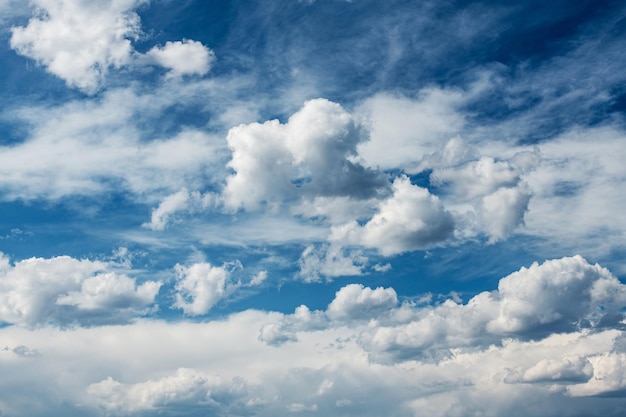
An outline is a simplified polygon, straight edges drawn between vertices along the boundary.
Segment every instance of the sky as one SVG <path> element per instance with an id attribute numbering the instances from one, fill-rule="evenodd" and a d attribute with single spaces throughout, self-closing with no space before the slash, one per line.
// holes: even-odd
<path id="1" fill-rule="evenodd" d="M 204 416 L 446 417 L 493 416 L 624 416 L 626 412 L 626 105 L 626 5 L 621 1 L 287 0 L 0 0 L 0 375 L 0 416 Z"/>

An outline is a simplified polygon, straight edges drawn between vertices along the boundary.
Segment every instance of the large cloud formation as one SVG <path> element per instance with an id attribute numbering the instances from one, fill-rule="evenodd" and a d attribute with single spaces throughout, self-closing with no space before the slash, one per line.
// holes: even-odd
<path id="1" fill-rule="evenodd" d="M 372 288 L 352 283 L 340 289 L 324 311 L 299 306 L 293 314 L 248 310 L 213 321 L 168 323 L 158 320 L 140 320 L 129 325 L 70 329 L 5 327 L 0 330 L 5 349 L 0 352 L 0 367 L 7 372 L 20 369 L 12 383 L 28 384 L 39 400 L 31 403 L 32 415 L 50 414 L 50 404 L 64 404 L 67 415 L 176 415 L 184 411 L 191 415 L 269 416 L 292 413 L 323 413 L 330 416 L 352 415 L 377 416 L 470 416 L 485 410 L 485 403 L 494 415 L 619 415 L 615 408 L 626 387 L 622 371 L 626 366 L 622 309 L 626 306 L 626 287 L 604 268 L 576 256 L 531 265 L 501 279 L 496 290 L 478 294 L 463 304 L 450 300 L 434 305 L 400 300 L 393 288 Z M 20 394 L 1 399 L 4 411 L 20 408 Z M 79 347 L 87 343 L 94 346 L 89 352 Z M 10 388 L 6 380 L 0 386 L 5 391 Z"/>
<path id="2" fill-rule="evenodd" d="M 345 196 L 360 199 L 374 196 L 386 189 L 387 181 L 382 173 L 362 166 L 357 159 L 356 146 L 367 139 L 366 132 L 339 104 L 323 99 L 309 101 L 284 124 L 274 120 L 259 124 L 242 125 L 230 130 L 227 140 L 232 151 L 232 158 L 228 165 L 236 172 L 227 179 L 224 196 L 226 206 L 233 209 L 243 208 L 251 210 L 257 209 L 262 203 L 272 207 L 286 202 L 297 203 L 300 198 L 322 196 L 338 197 Z"/>

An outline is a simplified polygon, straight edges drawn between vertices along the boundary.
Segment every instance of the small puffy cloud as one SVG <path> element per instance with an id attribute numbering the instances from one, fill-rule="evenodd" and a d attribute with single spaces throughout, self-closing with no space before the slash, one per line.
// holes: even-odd
<path id="1" fill-rule="evenodd" d="M 10 45 L 20 54 L 36 60 L 50 72 L 66 81 L 68 85 L 90 92 L 95 92 L 101 84 L 109 68 L 119 68 L 128 64 L 133 50 L 130 40 L 138 38 L 140 28 L 140 18 L 133 10 L 147 0 L 112 0 L 93 2 L 87 2 L 79 0 L 34 0 L 30 2 L 36 7 L 36 12 L 26 26 L 12 27 Z"/>
<path id="2" fill-rule="evenodd" d="M 230 276 L 230 270 L 225 266 L 219 267 L 213 266 L 208 263 L 197 263 L 189 267 L 178 265 L 175 267 L 178 280 L 175 287 L 176 291 L 176 301 L 173 307 L 182 309 L 186 315 L 201 315 L 206 313 L 219 301 L 223 298 L 229 295 L 237 288 L 237 284 L 229 282 Z"/>
<path id="3" fill-rule="evenodd" d="M 212 196 L 209 194 L 202 194 L 198 191 L 190 192 L 184 188 L 183 189 L 164 198 L 157 208 L 152 211 L 151 219 L 150 223 L 145 223 L 141 226 L 154 230 L 164 230 L 168 225 L 176 214 L 180 212 L 193 212 L 205 209 L 212 203 Z"/>
<path id="4" fill-rule="evenodd" d="M 214 53 L 200 42 L 191 40 L 182 40 L 184 41 L 166 42 L 165 46 L 161 47 L 158 46 L 154 47 L 145 54 L 147 58 L 157 64 L 169 70 L 166 77 L 178 77 L 188 75 L 204 75 L 209 71 L 214 58 Z"/>
<path id="5" fill-rule="evenodd" d="M 479 211 L 481 220 L 485 231 L 489 237 L 489 242 L 491 243 L 505 239 L 517 227 L 523 222 L 524 216 L 528 209 L 528 205 L 531 197 L 526 187 L 522 186 L 518 186 L 513 188 L 501 188 L 491 194 L 484 197 L 481 202 Z"/>
<path id="6" fill-rule="evenodd" d="M 323 276 L 327 280 L 342 276 L 357 276 L 362 274 L 367 258 L 358 251 L 349 252 L 338 242 L 332 241 L 328 244 L 318 246 L 312 245 L 307 246 L 302 253 L 298 262 L 300 269 L 298 276 L 306 282 L 317 282 L 321 281 Z"/>
<path id="7" fill-rule="evenodd" d="M 11 265 L 6 257 L 2 254 L 0 272 L 0 322 L 15 324 L 28 327 L 48 324 L 65 325 L 116 322 L 126 322 L 132 318 L 146 314 L 154 309 L 155 298 L 162 283 L 150 281 L 137 285 L 135 279 L 119 273 L 108 271 L 110 265 L 101 261 L 79 260 L 66 256 L 57 257 L 48 259 L 34 258 L 23 260 Z"/>
<path id="8" fill-rule="evenodd" d="M 275 119 L 262 124 L 255 123 L 236 127 L 229 131 L 227 139 L 232 152 L 232 159 L 227 165 L 236 172 L 229 176 L 223 193 L 226 207 L 233 209 L 243 208 L 251 210 L 257 208 L 263 203 L 274 206 L 287 202 L 296 202 L 302 198 L 312 199 L 318 196 L 346 196 L 357 199 L 365 199 L 386 191 L 388 181 L 382 173 L 363 167 L 356 159 L 356 146 L 366 139 L 365 132 L 340 105 L 323 99 L 309 101 L 284 124 Z"/>
<path id="9" fill-rule="evenodd" d="M 396 307 L 398 301 L 396 293 L 393 288 L 385 288 L 379 287 L 373 290 L 360 284 L 350 284 L 340 289 L 336 294 L 334 299 L 327 308 L 326 313 L 330 318 L 336 320 L 365 319 L 374 318 L 380 314 L 383 314 Z"/>
<path id="10" fill-rule="evenodd" d="M 242 287 L 251 287 L 261 285 L 267 277 L 267 271 L 260 271 L 245 282 L 240 279 L 236 278 L 236 271 L 244 268 L 240 262 L 236 261 L 219 266 L 214 266 L 207 262 L 196 263 L 188 267 L 177 264 L 175 270 L 178 279 L 175 286 L 176 298 L 173 308 L 180 308 L 187 315 L 195 316 L 205 314 L 222 299 L 226 298 Z"/>
<path id="11" fill-rule="evenodd" d="M 452 216 L 445 209 L 437 197 L 431 194 L 427 189 L 413 185 L 407 177 L 397 177 L 393 184 L 393 195 L 380 203 L 378 211 L 363 227 L 354 222 L 334 229 L 335 238 L 349 243 L 377 249 L 383 256 L 389 256 L 409 251 L 430 248 L 452 237 L 454 229 L 454 222 Z"/>

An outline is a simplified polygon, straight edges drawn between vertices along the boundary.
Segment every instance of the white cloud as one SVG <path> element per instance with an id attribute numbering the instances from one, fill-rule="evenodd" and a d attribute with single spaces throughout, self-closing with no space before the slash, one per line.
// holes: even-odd
<path id="1" fill-rule="evenodd" d="M 593 377 L 587 379 L 584 384 L 572 385 L 567 388 L 569 394 L 573 396 L 614 395 L 624 396 L 626 389 L 626 353 L 622 352 L 606 352 L 602 354 L 589 357 L 588 360 L 593 368 Z"/>
<path id="2" fill-rule="evenodd" d="M 193 316 L 206 314 L 211 308 L 221 300 L 229 296 L 242 287 L 251 287 L 261 285 L 266 278 L 268 272 L 262 271 L 244 281 L 236 277 L 236 272 L 244 268 L 239 261 L 235 261 L 219 267 L 206 262 L 196 263 L 188 267 L 177 264 L 175 268 L 177 279 L 175 287 L 176 293 L 176 301 L 172 307 L 182 309 L 185 314 Z"/>
<path id="3" fill-rule="evenodd" d="M 118 275 L 114 273 L 105 273 L 87 278 L 82 281 L 80 291 L 71 291 L 64 295 L 57 298 L 56 304 L 63 305 L 75 306 L 84 311 L 95 311 L 100 310 L 105 311 L 119 309 L 128 309 L 138 311 L 153 303 L 162 283 L 150 281 L 137 286 L 135 280 L 123 275 Z"/>
<path id="4" fill-rule="evenodd" d="M 245 384 L 241 381 L 224 382 L 218 376 L 205 374 L 192 369 L 180 368 L 173 375 L 134 384 L 124 384 L 109 378 L 98 383 L 92 384 L 87 388 L 87 392 L 105 410 L 121 415 L 143 411 L 165 410 L 188 405 L 209 409 L 214 408 L 219 409 L 222 401 L 232 401 L 245 394 Z"/>
<path id="5" fill-rule="evenodd" d="M 165 47 L 154 47 L 146 53 L 146 56 L 159 65 L 169 70 L 166 77 L 178 77 L 186 75 L 205 75 L 210 69 L 214 57 L 214 53 L 200 42 L 191 40 L 182 40 L 184 41 L 166 42 Z"/>
<path id="6" fill-rule="evenodd" d="M 440 185 L 450 183 L 454 190 L 454 198 L 461 200 L 470 200 L 490 194 L 503 187 L 515 187 L 519 182 L 519 175 L 507 161 L 496 161 L 491 157 L 481 157 L 479 160 L 468 163 L 464 165 L 447 168 L 436 168 L 431 175 L 431 179 L 435 184 Z M 447 149 L 444 148 L 444 156 Z"/>
<path id="7" fill-rule="evenodd" d="M 95 92 L 101 84 L 109 68 L 119 68 L 126 65 L 130 62 L 132 51 L 131 40 L 138 37 L 140 29 L 140 18 L 133 10 L 147 0 L 113 0 L 94 2 L 87 2 L 79 0 L 34 0 L 30 2 L 38 9 L 25 27 L 12 27 L 11 47 L 21 54 L 31 58 L 42 64 L 48 71 L 65 80 L 67 84 L 89 92 Z"/>
<path id="8" fill-rule="evenodd" d="M 396 291 L 392 288 L 387 288 L 379 287 L 373 290 L 360 284 L 350 284 L 340 289 L 336 294 L 334 299 L 328 306 L 326 313 L 328 317 L 334 320 L 341 320 L 345 319 L 349 320 L 374 318 L 380 314 L 383 314 L 396 307 L 398 301 Z"/>
<path id="9" fill-rule="evenodd" d="M 626 232 L 626 211 L 622 210 L 626 203 L 626 196 L 619 192 L 626 177 L 626 168 L 622 162 L 626 156 L 626 151 L 623 145 L 626 135 L 621 127 L 612 125 L 593 128 L 577 128 L 565 133 L 551 141 L 540 144 L 541 159 L 535 170 L 525 174 L 524 179 L 533 194 L 525 219 L 525 233 L 549 239 L 550 245 L 557 245 L 565 250 L 601 255 L 625 246 L 623 237 Z"/>
<path id="10" fill-rule="evenodd" d="M 542 337 L 552 332 L 564 332 L 609 326 L 617 326 L 622 317 L 620 310 L 626 303 L 626 288 L 607 270 L 597 265 L 591 265 L 579 256 L 543 262 L 522 269 L 500 280 L 497 291 L 480 293 L 462 305 L 449 300 L 438 306 L 416 311 L 417 315 L 406 324 L 382 326 L 362 336 L 362 340 L 375 358 L 431 357 L 437 359 L 448 356 L 453 346 L 487 345 L 505 337 L 534 338 Z"/>
<path id="11" fill-rule="evenodd" d="M 496 161 L 493 157 L 482 156 L 478 160 L 470 157 L 477 152 L 462 142 L 458 137 L 448 142 L 441 152 L 430 154 L 422 163 L 422 169 L 432 168 L 430 179 L 432 184 L 444 188 L 444 202 L 455 215 L 458 225 L 457 236 L 471 236 L 477 233 L 487 234 L 490 244 L 505 239 L 523 222 L 531 196 L 530 189 L 522 179 L 523 172 L 532 170 L 537 164 L 537 155 L 526 152 L 518 152 L 509 160 Z"/>
<path id="12" fill-rule="evenodd" d="M 489 243 L 503 240 L 511 234 L 513 230 L 523 223 L 524 216 L 528 209 L 528 206 L 531 196 L 525 186 L 521 185 L 513 188 L 505 187 L 498 190 L 486 196 L 482 199 L 479 211 L 482 227 L 489 237 Z"/>
<path id="13" fill-rule="evenodd" d="M 393 187 L 393 195 L 380 203 L 378 211 L 363 227 L 355 222 L 333 228 L 333 239 L 342 240 L 348 243 L 377 249 L 383 256 L 390 256 L 404 252 L 432 247 L 452 237 L 454 226 L 453 218 L 445 209 L 437 197 L 433 195 L 426 189 L 413 185 L 407 177 L 399 177 L 394 180 Z"/>
<path id="14" fill-rule="evenodd" d="M 383 169 L 412 168 L 418 164 L 424 156 L 434 152 L 440 148 L 441 144 L 458 135 L 465 124 L 464 115 L 456 109 L 467 99 L 462 91 L 445 90 L 434 88 L 424 88 L 415 99 L 387 94 L 378 94 L 366 100 L 357 111 L 360 116 L 367 119 L 371 125 L 371 139 L 358 146 L 359 155 L 364 158 L 368 166 L 379 167 Z"/>
<path id="15" fill-rule="evenodd" d="M 0 351 L 0 367 L 12 379 L 0 381 L 0 402 L 5 412 L 21 417 L 27 403 L 29 416 L 42 416 L 63 411 L 65 415 L 98 416 L 104 412 L 113 415 L 144 415 L 157 412 L 167 416 L 192 412 L 217 415 L 255 415 L 267 417 L 316 408 L 318 413 L 330 416 L 359 415 L 370 417 L 389 415 L 397 417 L 471 415 L 487 410 L 495 415 L 530 416 L 586 415 L 599 416 L 614 410 L 615 403 L 604 399 L 592 400 L 588 396 L 619 395 L 623 388 L 624 332 L 618 329 L 570 330 L 558 327 L 544 337 L 529 342 L 508 336 L 496 343 L 466 343 L 465 326 L 471 326 L 475 316 L 465 309 L 458 325 L 448 326 L 445 342 L 452 354 L 436 363 L 413 356 L 397 357 L 389 364 L 371 362 L 358 335 L 391 326 L 397 315 L 380 309 L 375 321 L 355 310 L 352 319 L 331 320 L 325 312 L 312 311 L 302 305 L 292 315 L 248 310 L 213 321 L 168 323 L 156 320 L 140 320 L 127 325 L 63 329 L 45 327 L 30 330 L 14 326 L 0 328 L 0 338 L 7 348 Z M 279 325 L 290 321 L 294 337 L 291 343 L 274 343 L 270 346 L 257 339 L 260 325 Z M 368 291 L 364 288 L 353 292 L 348 305 L 376 305 L 375 300 L 390 299 L 382 304 L 393 305 L 389 289 Z M 459 319 L 441 310 L 425 308 L 423 316 L 438 316 L 444 325 Z M 612 281 L 609 277 L 597 278 L 594 292 L 600 293 L 598 282 Z M 416 308 L 411 317 L 418 317 L 421 311 Z"/>
<path id="16" fill-rule="evenodd" d="M 347 252 L 343 246 L 337 242 L 329 242 L 331 243 L 318 246 L 312 245 L 308 245 L 302 253 L 298 262 L 300 269 L 297 275 L 306 282 L 317 282 L 321 281 L 323 276 L 327 281 L 337 277 L 346 276 L 357 276 L 363 274 L 363 269 L 368 259 L 358 251 Z"/>
<path id="17" fill-rule="evenodd" d="M 259 329 L 258 339 L 266 344 L 277 346 L 290 341 L 297 341 L 296 333 L 306 331 L 320 330 L 327 327 L 327 318 L 323 312 L 319 311 L 311 311 L 306 305 L 301 305 L 295 309 L 293 314 L 283 316 L 279 322 L 265 324 Z"/>
<path id="18" fill-rule="evenodd" d="M 124 190 L 151 200 L 180 190 L 185 187 L 189 189 L 200 189 L 205 186 L 209 174 L 214 172 L 216 163 L 224 160 L 226 148 L 223 138 L 211 135 L 199 130 L 183 128 L 170 136 L 144 138 L 139 125 L 181 98 L 137 94 L 131 88 L 105 92 L 101 98 L 84 101 L 74 101 L 55 108 L 26 108 L 14 115 L 32 128 L 27 141 L 0 147 L 0 186 L 5 200 L 20 199 L 30 200 L 39 198 L 56 199 L 70 195 L 96 195 L 103 192 Z"/>
<path id="19" fill-rule="evenodd" d="M 478 294 L 462 305 L 460 299 L 447 300 L 437 306 L 422 306 L 406 302 L 399 307 L 395 290 L 382 288 L 372 289 L 353 283 L 339 290 L 325 311 L 311 311 L 305 306 L 299 307 L 294 314 L 284 316 L 280 322 L 268 324 L 261 332 L 260 339 L 270 344 L 280 344 L 297 340 L 296 336 L 308 331 L 341 326 L 347 324 L 357 327 L 360 320 L 376 318 L 369 329 L 362 329 L 359 336 L 360 343 L 374 361 L 392 362 L 413 359 L 442 360 L 449 357 L 455 348 L 484 347 L 511 337 L 522 339 L 539 339 L 555 332 L 569 332 L 592 329 L 621 328 L 622 309 L 626 304 L 626 287 L 606 269 L 589 263 L 579 256 L 533 264 L 501 279 L 497 290 Z M 553 364 L 547 367 L 554 370 L 559 367 Z"/>
<path id="20" fill-rule="evenodd" d="M 107 271 L 113 266 L 100 261 L 80 260 L 65 256 L 47 259 L 37 258 L 26 259 L 11 265 L 8 259 L 2 255 L 0 273 L 0 322 L 24 326 L 89 324 L 112 322 L 124 322 L 152 311 L 161 283 L 152 281 L 137 285 L 135 279 L 119 273 Z"/>
<path id="21" fill-rule="evenodd" d="M 230 282 L 230 269 L 225 266 L 219 267 L 213 266 L 208 263 L 197 263 L 189 267 L 185 267 L 181 265 L 176 265 L 175 269 L 177 274 L 176 292 L 176 301 L 173 307 L 182 309 L 186 315 L 201 315 L 206 313 L 219 301 L 229 295 L 238 288 L 239 284 Z"/>
<path id="22" fill-rule="evenodd" d="M 594 367 L 587 358 L 578 357 L 565 357 L 561 359 L 542 359 L 537 363 L 531 367 L 525 370 L 521 377 L 521 381 L 533 383 L 539 382 L 550 383 L 560 382 L 567 383 L 587 382 L 593 375 Z"/>
<path id="23" fill-rule="evenodd" d="M 157 208 L 152 211 L 151 219 L 150 223 L 145 223 L 141 226 L 154 230 L 164 230 L 172 220 L 175 215 L 180 212 L 192 212 L 204 210 L 211 204 L 213 199 L 211 194 L 202 194 L 197 191 L 190 192 L 184 188 L 179 191 L 164 198 Z"/>
<path id="24" fill-rule="evenodd" d="M 281 124 L 278 120 L 239 126 L 231 129 L 228 135 L 228 143 L 232 150 L 232 158 L 228 165 L 236 172 L 227 179 L 224 195 L 226 206 L 232 209 L 243 208 L 251 210 L 258 208 L 262 202 L 274 207 L 286 202 L 296 202 L 303 197 L 328 196 L 348 196 L 359 199 L 371 197 L 386 190 L 387 180 L 380 172 L 367 169 L 354 160 L 356 156 L 356 146 L 365 139 L 365 132 L 340 105 L 323 99 L 307 101 L 303 108 L 291 116 L 286 124 Z"/>

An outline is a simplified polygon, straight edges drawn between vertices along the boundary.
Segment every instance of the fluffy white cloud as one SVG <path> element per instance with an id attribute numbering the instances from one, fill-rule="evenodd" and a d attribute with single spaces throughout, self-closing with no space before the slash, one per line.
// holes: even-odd
<path id="1" fill-rule="evenodd" d="M 208 263 L 198 263 L 189 267 L 185 267 L 181 265 L 176 265 L 176 271 L 178 280 L 176 284 L 176 300 L 174 307 L 182 309 L 186 315 L 202 315 L 209 311 L 218 301 L 232 293 L 237 287 L 237 284 L 228 282 L 230 277 L 230 270 L 225 266 L 219 267 L 213 266 Z"/>
<path id="2" fill-rule="evenodd" d="M 387 256 L 398 254 L 404 252 L 433 247 L 451 237 L 454 230 L 454 223 L 452 217 L 445 209 L 437 197 L 433 195 L 426 189 L 413 185 L 407 177 L 398 177 L 393 184 L 393 195 L 379 204 L 378 212 L 362 227 L 355 222 L 334 228 L 332 239 L 342 240 L 348 243 L 377 249 L 382 255 Z"/>
<path id="3" fill-rule="evenodd" d="M 193 316 L 205 314 L 219 301 L 229 296 L 235 291 L 245 286 L 249 287 L 261 285 L 266 278 L 268 272 L 262 271 L 251 277 L 246 282 L 236 277 L 235 272 L 243 268 L 240 262 L 236 261 L 231 263 L 227 263 L 220 267 L 205 262 L 194 264 L 188 267 L 177 264 L 175 268 L 177 279 L 175 287 L 176 293 L 176 300 L 173 307 L 182 309 L 185 314 Z"/>
<path id="4" fill-rule="evenodd" d="M 398 301 L 396 291 L 392 288 L 387 288 L 379 287 L 373 290 L 360 284 L 350 284 L 340 289 L 336 294 L 334 299 L 328 306 L 326 312 L 329 318 L 336 320 L 349 319 L 347 320 L 375 318 L 378 314 L 383 314 L 396 307 Z"/>
<path id="5" fill-rule="evenodd" d="M 263 325 L 259 333 L 259 340 L 271 345 L 278 345 L 288 342 L 298 340 L 296 334 L 302 332 L 320 330 L 340 324 L 363 321 L 375 318 L 385 317 L 395 308 L 398 303 L 397 295 L 394 289 L 379 287 L 374 289 L 358 284 L 349 284 L 336 292 L 335 297 L 325 311 L 311 311 L 305 304 L 296 308 L 293 314 L 284 315 L 279 322 Z"/>
<path id="6" fill-rule="evenodd" d="M 537 363 L 524 371 L 521 376 L 520 380 L 524 382 L 535 383 L 539 382 L 550 383 L 565 383 L 588 382 L 593 375 L 594 368 L 589 359 L 577 356 L 575 357 L 565 357 L 561 359 L 542 359 Z"/>
<path id="7" fill-rule="evenodd" d="M 580 255 L 532 265 L 501 279 L 497 291 L 480 293 L 462 305 L 449 300 L 438 306 L 417 311 L 417 315 L 405 324 L 382 326 L 362 335 L 362 341 L 372 353 L 374 358 L 387 358 L 428 357 L 439 359 L 450 354 L 450 349 L 456 346 L 487 345 L 505 337 L 532 338 L 542 337 L 553 332 L 567 332 L 579 329 L 598 328 L 617 326 L 622 317 L 620 311 L 626 304 L 626 288 L 607 270 L 597 265 L 590 265 Z"/>
<path id="8" fill-rule="evenodd" d="M 626 304 L 626 287 L 606 269 L 598 265 L 592 265 L 579 256 L 533 264 L 501 279 L 497 290 L 478 294 L 464 304 L 457 300 L 447 300 L 438 305 L 426 307 L 405 303 L 396 308 L 398 301 L 394 289 L 371 289 L 354 283 L 339 290 L 325 311 L 311 311 L 303 305 L 293 314 L 284 316 L 279 323 L 271 323 L 261 331 L 260 339 L 272 345 L 297 340 L 297 334 L 326 327 L 332 328 L 350 323 L 355 326 L 364 319 L 376 319 L 368 329 L 362 329 L 358 341 L 374 361 L 392 362 L 415 358 L 439 361 L 449 357 L 456 348 L 484 347 L 511 337 L 525 340 L 542 338 L 554 332 L 569 332 L 592 329 L 621 328 L 622 309 Z M 533 380 L 532 373 L 541 373 L 537 369 L 519 380 Z M 547 368 L 557 372 L 560 365 L 548 364 Z M 561 364 L 565 373 L 567 364 Z"/>
<path id="9" fill-rule="evenodd" d="M 47 259 L 33 258 L 20 261 L 12 265 L 6 257 L 2 254 L 0 269 L 0 322 L 28 326 L 35 326 L 48 324 L 61 325 L 81 324 L 85 325 L 112 322 L 124 322 L 152 311 L 161 283 L 150 281 L 137 285 L 135 279 L 119 273 L 107 271 L 113 266 L 100 261 L 80 260 L 65 256 Z"/>
<path id="10" fill-rule="evenodd" d="M 187 75 L 205 75 L 210 69 L 211 64 L 214 59 L 214 53 L 200 42 L 191 40 L 182 40 L 184 41 L 166 42 L 165 46 L 161 47 L 156 46 L 147 52 L 145 55 L 159 65 L 169 70 L 167 77 L 177 77 Z"/>
<path id="11" fill-rule="evenodd" d="M 286 201 L 296 202 L 303 197 L 328 196 L 348 196 L 358 199 L 368 198 L 386 190 L 387 181 L 382 173 L 365 168 L 356 161 L 356 146 L 366 139 L 364 131 L 340 105 L 323 99 L 310 100 L 283 125 L 276 119 L 262 124 L 241 125 L 230 130 L 227 140 L 232 150 L 232 158 L 228 165 L 236 172 L 227 179 L 224 195 L 226 207 L 233 208 L 257 209 L 262 202 L 274 207 Z"/>
<path id="12" fill-rule="evenodd" d="M 30 2 L 38 9 L 25 27 L 12 27 L 11 47 L 21 54 L 31 58 L 45 66 L 47 70 L 66 81 L 68 85 L 77 87 L 88 92 L 93 92 L 98 89 L 109 67 L 117 68 L 129 64 L 132 51 L 131 40 L 138 38 L 140 27 L 140 18 L 133 10 L 148 0 L 112 0 L 93 2 L 78 0 L 34 0 Z"/>

